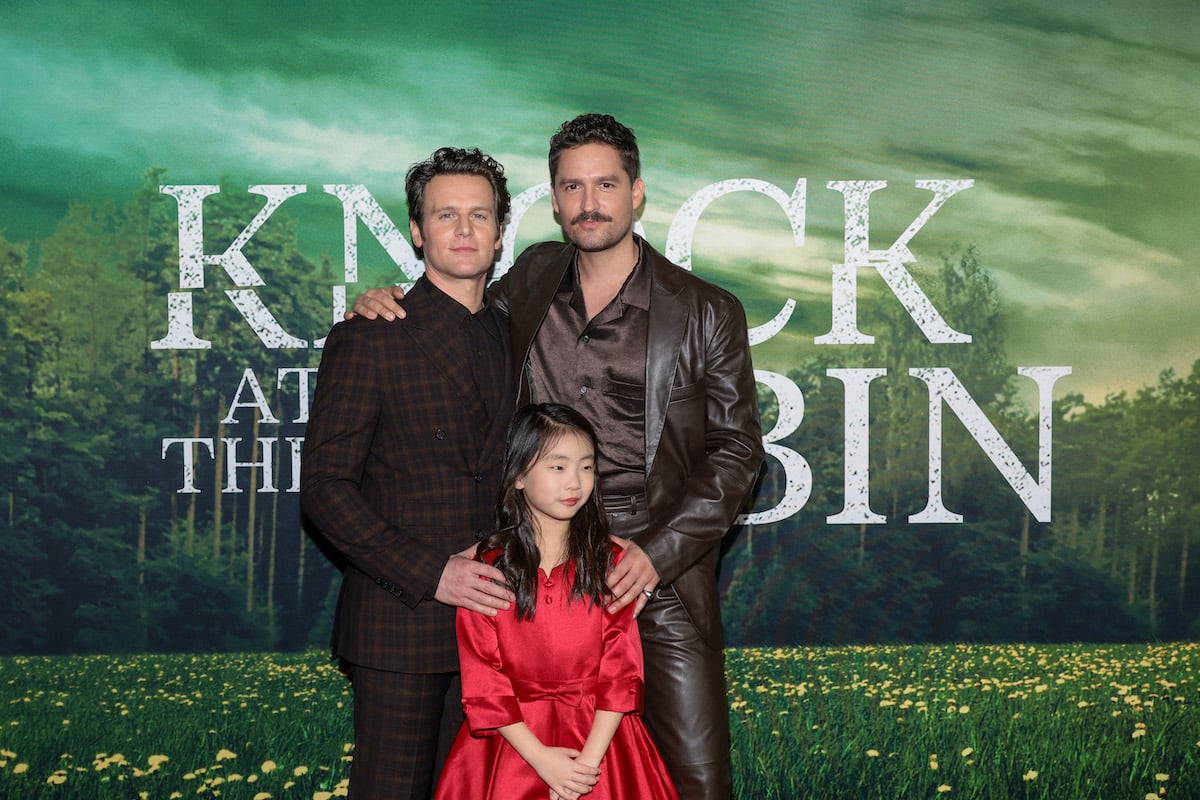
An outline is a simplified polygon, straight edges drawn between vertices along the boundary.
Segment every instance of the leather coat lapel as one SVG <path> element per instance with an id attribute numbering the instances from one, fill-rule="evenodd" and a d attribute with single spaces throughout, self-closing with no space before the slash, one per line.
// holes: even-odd
<path id="1" fill-rule="evenodd" d="M 531 377 L 525 368 L 535 337 L 545 318 L 566 272 L 570 267 L 578 250 L 572 245 L 563 247 L 536 278 L 537 291 L 531 291 L 524 296 L 510 297 L 507 302 L 511 320 L 512 346 L 517 370 L 520 375 L 517 387 L 517 408 L 532 401 Z"/>
<path id="2" fill-rule="evenodd" d="M 653 283 L 647 333 L 645 434 L 646 438 L 645 471 L 649 475 L 655 458 L 666 420 L 668 407 L 689 310 L 676 299 L 677 291 L 665 285 L 656 261 L 653 257 L 650 263 Z"/>

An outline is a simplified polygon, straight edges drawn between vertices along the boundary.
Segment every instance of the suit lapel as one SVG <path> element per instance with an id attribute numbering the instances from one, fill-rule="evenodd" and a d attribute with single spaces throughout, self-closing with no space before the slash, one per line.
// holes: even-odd
<path id="1" fill-rule="evenodd" d="M 687 307 L 677 300 L 677 291 L 666 286 L 656 258 L 651 258 L 653 287 L 652 285 L 647 334 L 646 379 L 646 446 L 645 463 L 646 475 L 650 474 L 665 424 L 668 406 L 688 315 Z"/>
<path id="2" fill-rule="evenodd" d="M 445 326 L 430 324 L 431 317 L 438 312 L 425 298 L 423 293 L 414 293 L 412 300 L 406 304 L 406 310 L 411 308 L 412 312 L 402 327 L 442 379 L 473 416 L 482 420 L 486 414 L 481 398 L 475 388 L 470 358 L 465 355 L 460 338 L 445 335 Z"/>

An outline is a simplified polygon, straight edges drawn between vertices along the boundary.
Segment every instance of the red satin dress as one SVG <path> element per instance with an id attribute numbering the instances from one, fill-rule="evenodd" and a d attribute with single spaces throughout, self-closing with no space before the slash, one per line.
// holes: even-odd
<path id="1" fill-rule="evenodd" d="M 643 667 L 641 643 L 632 604 L 614 615 L 577 598 L 567 602 L 573 568 L 562 564 L 546 575 L 540 571 L 536 615 L 532 620 L 517 620 L 515 604 L 493 617 L 458 609 L 457 626 L 465 722 L 458 734 L 438 782 L 436 800 L 547 800 L 550 789 L 496 729 L 522 720 L 544 745 L 583 748 L 597 708 L 625 714 L 600 766 L 600 780 L 585 800 L 678 800 L 678 795 L 643 721 Z"/>

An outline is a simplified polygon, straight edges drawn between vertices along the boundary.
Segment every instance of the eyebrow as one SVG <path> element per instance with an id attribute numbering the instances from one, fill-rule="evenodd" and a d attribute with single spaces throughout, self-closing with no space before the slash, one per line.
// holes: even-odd
<path id="1" fill-rule="evenodd" d="M 449 210 L 486 211 L 490 212 L 494 211 L 494 208 L 490 206 L 472 206 L 465 209 L 461 206 L 454 204 L 448 204 L 432 208 L 433 213 Z"/>
<path id="2" fill-rule="evenodd" d="M 615 182 L 619 181 L 621 172 L 601 175 L 595 175 L 584 177 L 573 177 L 561 175 L 556 179 L 556 183 L 562 183 L 567 182 L 580 183 L 589 180 Z"/>

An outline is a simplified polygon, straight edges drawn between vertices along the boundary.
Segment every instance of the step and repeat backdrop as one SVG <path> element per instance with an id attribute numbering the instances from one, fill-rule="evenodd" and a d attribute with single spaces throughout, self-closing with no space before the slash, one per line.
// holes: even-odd
<path id="1" fill-rule="evenodd" d="M 736 293 L 747 309 L 768 460 L 753 501 L 726 538 L 720 576 L 729 645 L 1178 639 L 1196 632 L 1200 583 L 1188 568 L 1200 513 L 1200 391 L 1198 86 L 1197 12 L 1190 3 L 611 3 L 598 6 L 534 1 L 501 4 L 69 2 L 0 9 L 0 370 L 0 488 L 4 493 L 3 653 L 299 648 L 327 643 L 340 566 L 303 528 L 298 508 L 300 454 L 324 336 L 363 289 L 415 280 L 423 267 L 408 238 L 402 179 L 408 166 L 443 145 L 479 147 L 505 164 L 515 201 L 495 275 L 500 277 L 527 244 L 562 237 L 548 200 L 547 140 L 564 120 L 592 110 L 612 114 L 637 132 L 647 192 L 636 229 L 676 263 Z"/>

